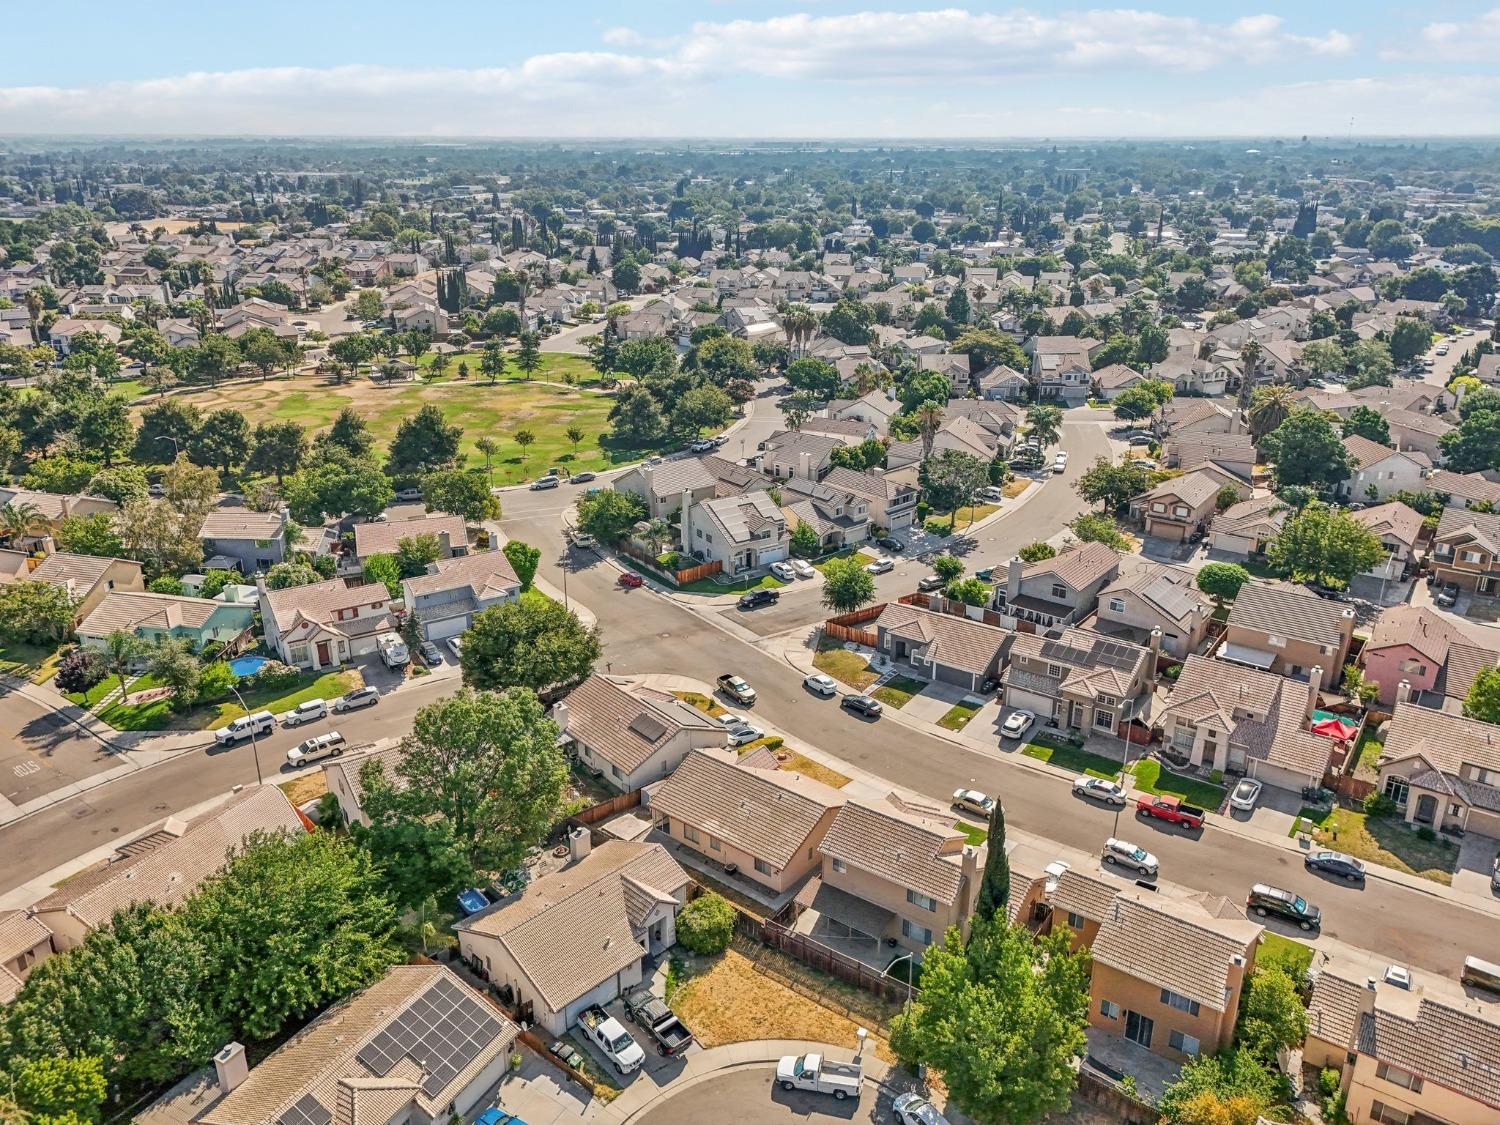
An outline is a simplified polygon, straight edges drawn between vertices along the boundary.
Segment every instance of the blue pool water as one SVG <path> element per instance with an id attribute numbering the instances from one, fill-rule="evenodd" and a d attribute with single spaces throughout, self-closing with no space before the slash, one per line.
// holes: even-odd
<path id="1" fill-rule="evenodd" d="M 267 663 L 267 659 L 260 656 L 241 656 L 231 661 L 229 666 L 234 674 L 239 677 L 248 677 L 259 671 L 263 665 Z"/>

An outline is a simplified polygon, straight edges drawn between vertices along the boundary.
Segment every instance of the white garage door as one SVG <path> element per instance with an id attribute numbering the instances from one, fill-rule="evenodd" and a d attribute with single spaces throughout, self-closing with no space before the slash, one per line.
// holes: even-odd
<path id="1" fill-rule="evenodd" d="M 1043 719 L 1052 717 L 1054 712 L 1054 702 L 1050 697 L 1015 687 L 1010 685 L 1006 692 L 1005 702 L 1008 707 L 1031 710 Z"/>
<path id="2" fill-rule="evenodd" d="M 463 632 L 467 626 L 467 618 L 461 616 L 424 623 L 424 634 L 428 640 L 437 641 L 456 636 Z"/>

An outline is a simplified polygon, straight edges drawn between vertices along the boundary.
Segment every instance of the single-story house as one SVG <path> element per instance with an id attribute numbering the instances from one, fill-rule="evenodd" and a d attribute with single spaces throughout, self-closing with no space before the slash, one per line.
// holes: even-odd
<path id="1" fill-rule="evenodd" d="M 561 732 L 561 740 L 584 769 L 601 772 L 614 787 L 627 791 L 639 789 L 672 773 L 691 749 L 722 748 L 727 744 L 727 729 L 707 714 L 672 695 L 628 677 L 594 674 L 552 707 L 552 717 Z"/>
<path id="2" fill-rule="evenodd" d="M 888 654 L 892 662 L 907 666 L 923 677 L 980 693 L 997 677 L 1015 632 L 962 617 L 897 602 L 886 606 L 874 623 L 879 639 L 879 651 Z"/>
<path id="3" fill-rule="evenodd" d="M 253 626 L 255 607 L 246 603 L 203 599 L 137 590 L 114 590 L 106 593 L 96 606 L 75 628 L 80 644 L 87 648 L 104 649 L 111 633 L 122 630 L 148 642 L 166 636 L 185 639 L 199 652 L 218 644 L 230 645 L 241 639 Z"/>

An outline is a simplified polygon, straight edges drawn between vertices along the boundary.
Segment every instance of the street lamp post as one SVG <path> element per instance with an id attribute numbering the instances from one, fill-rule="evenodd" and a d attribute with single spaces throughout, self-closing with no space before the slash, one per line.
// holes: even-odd
<path id="1" fill-rule="evenodd" d="M 258 785 L 264 785 L 258 754 L 258 743 L 254 724 L 251 723 L 249 729 Z M 241 693 L 236 687 L 230 686 L 229 689 L 248 718 L 250 713 Z"/>
<path id="2" fill-rule="evenodd" d="M 909 1007 L 912 999 L 913 987 L 912 980 L 914 973 L 913 953 L 907 952 L 893 959 L 884 971 L 883 975 L 889 976 L 895 965 L 903 961 L 907 962 L 906 984 L 907 992 L 904 1010 Z"/>
<path id="3" fill-rule="evenodd" d="M 180 439 L 173 435 L 158 435 L 156 440 L 161 441 L 169 441 L 173 443 L 174 447 L 174 457 L 181 457 Z"/>

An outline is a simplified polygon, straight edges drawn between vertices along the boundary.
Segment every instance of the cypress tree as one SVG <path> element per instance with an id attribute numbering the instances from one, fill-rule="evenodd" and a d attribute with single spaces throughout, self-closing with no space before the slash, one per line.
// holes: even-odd
<path id="1" fill-rule="evenodd" d="M 997 918 L 1003 924 L 1008 923 L 1008 902 L 1010 887 L 1010 871 L 1005 848 L 1005 823 L 1002 803 L 997 799 L 991 814 L 987 842 L 988 852 L 975 904 L 975 914 L 987 920 Z"/>

